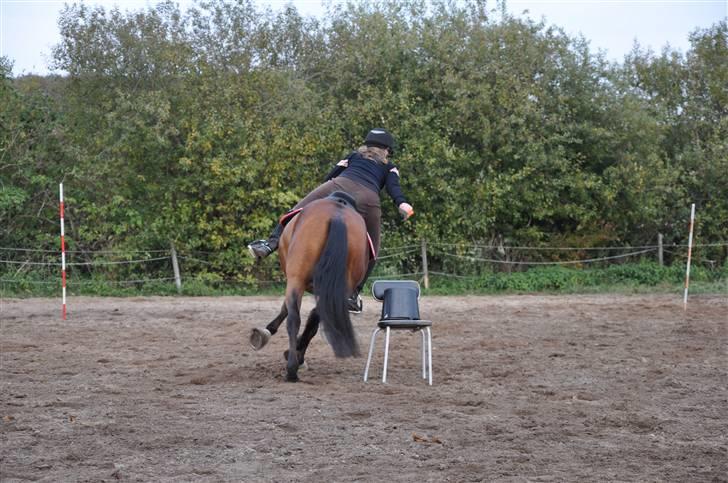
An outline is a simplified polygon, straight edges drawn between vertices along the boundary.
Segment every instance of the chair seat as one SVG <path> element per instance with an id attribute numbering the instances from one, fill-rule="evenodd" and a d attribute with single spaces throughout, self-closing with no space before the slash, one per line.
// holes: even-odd
<path id="1" fill-rule="evenodd" d="M 401 329 L 419 329 L 425 327 L 432 327 L 432 322 L 428 320 L 397 319 L 383 319 L 378 322 L 378 327 L 382 328 Z"/>

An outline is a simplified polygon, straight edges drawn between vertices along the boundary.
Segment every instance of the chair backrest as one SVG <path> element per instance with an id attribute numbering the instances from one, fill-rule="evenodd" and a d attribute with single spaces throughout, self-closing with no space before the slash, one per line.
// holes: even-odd
<path id="1" fill-rule="evenodd" d="M 418 282 L 411 280 L 376 280 L 372 285 L 372 294 L 375 299 L 379 301 L 384 301 L 384 293 L 388 288 L 406 287 L 416 289 L 418 299 L 420 295 L 420 286 Z"/>
<path id="2" fill-rule="evenodd" d="M 418 301 L 420 293 L 419 284 L 414 281 L 404 280 L 406 281 L 375 281 L 372 287 L 373 296 L 378 300 L 383 301 L 381 320 L 420 320 Z"/>

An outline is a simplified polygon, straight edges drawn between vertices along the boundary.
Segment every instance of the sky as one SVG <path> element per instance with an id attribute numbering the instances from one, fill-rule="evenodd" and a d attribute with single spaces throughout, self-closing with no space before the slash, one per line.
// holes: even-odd
<path id="1" fill-rule="evenodd" d="M 611 61 L 621 61 L 637 41 L 644 48 L 649 48 L 658 53 L 666 45 L 685 53 L 689 48 L 688 34 L 697 28 L 706 28 L 728 17 L 728 0 L 508 0 L 506 6 L 512 15 L 526 15 L 535 20 L 544 20 L 547 24 L 562 27 L 568 35 L 583 35 L 590 43 L 593 50 L 603 50 Z M 48 74 L 52 46 L 61 40 L 56 20 L 66 0 L 0 0 L 0 55 L 8 56 L 14 63 L 13 74 Z M 328 0 L 258 0 L 258 5 L 279 9 L 287 3 L 293 4 L 302 15 L 324 16 Z M 117 6 L 123 10 L 138 10 L 157 4 L 152 0 L 83 0 L 86 5 L 102 5 L 108 9 Z M 183 9 L 192 4 L 192 0 L 176 0 Z M 489 3 L 495 7 L 494 0 Z"/>

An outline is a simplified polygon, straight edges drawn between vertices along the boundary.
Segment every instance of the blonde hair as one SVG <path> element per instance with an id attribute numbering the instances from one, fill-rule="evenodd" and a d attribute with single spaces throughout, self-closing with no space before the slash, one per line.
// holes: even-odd
<path id="1" fill-rule="evenodd" d="M 366 158 L 377 162 L 381 164 L 389 164 L 388 155 L 388 151 L 386 148 L 382 148 L 374 146 L 369 146 L 363 145 L 358 148 L 357 151 L 359 154 Z"/>

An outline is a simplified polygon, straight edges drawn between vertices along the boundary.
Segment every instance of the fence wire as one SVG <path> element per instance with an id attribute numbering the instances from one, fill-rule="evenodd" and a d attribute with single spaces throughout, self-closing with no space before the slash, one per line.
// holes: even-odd
<path id="1" fill-rule="evenodd" d="M 639 251 L 618 255 L 578 260 L 560 261 L 547 262 L 539 261 L 521 261 L 503 260 L 483 258 L 465 255 L 460 255 L 443 251 L 435 250 L 442 255 L 448 257 L 452 257 L 475 262 L 482 262 L 511 265 L 562 265 L 585 264 L 631 257 L 636 256 L 655 251 L 654 249 L 645 249 Z"/>
<path id="2" fill-rule="evenodd" d="M 468 249 L 509 250 L 540 251 L 585 251 L 628 250 L 651 249 L 659 249 L 660 245 L 626 246 L 575 247 L 555 247 L 533 246 L 517 246 L 503 245 L 481 244 L 450 243 L 434 242 L 427 242 L 427 247 L 435 246 L 436 247 L 452 247 Z M 709 247 L 719 247 L 728 246 L 728 242 L 716 242 L 718 243 L 692 244 L 692 248 Z M 688 244 L 662 244 L 663 249 L 672 248 L 688 248 Z"/>
<path id="3" fill-rule="evenodd" d="M 613 261 L 645 255 L 659 250 L 659 245 L 630 246 L 574 247 L 512 246 L 435 242 L 426 242 L 425 254 L 439 260 L 453 259 L 473 264 L 492 264 L 500 266 L 559 266 L 588 264 Z M 50 250 L 26 248 L 0 247 L 0 251 L 7 255 L 0 260 L 0 267 L 4 266 L 15 272 L 15 276 L 2 276 L 0 282 L 6 284 L 52 285 L 60 283 L 60 276 L 56 269 L 61 266 L 59 250 Z M 424 246 L 419 243 L 381 249 L 373 279 L 412 278 L 430 275 L 467 279 L 474 278 L 473 275 L 449 272 L 436 264 L 425 273 L 420 259 L 416 260 L 412 255 L 418 255 Z M 126 260 L 94 260 L 79 262 L 70 261 L 65 264 L 70 267 L 82 267 L 88 269 L 107 266 L 138 265 L 172 259 L 171 250 L 110 250 L 88 251 L 71 250 L 65 253 L 72 259 L 74 255 L 116 257 L 128 257 L 138 254 L 156 255 L 161 253 L 166 255 Z M 574 260 L 555 261 L 499 259 L 456 253 L 473 250 L 488 250 L 501 253 L 505 250 L 542 252 L 597 251 L 629 251 L 620 254 Z M 269 285 L 283 283 L 283 280 L 248 280 L 207 278 L 193 274 L 184 277 L 184 281 L 211 284 Z M 212 266 L 217 264 L 202 258 L 217 255 L 221 252 L 192 250 L 179 252 L 178 259 L 193 264 Z M 127 285 L 175 281 L 173 276 L 122 280 L 107 279 L 102 282 L 114 285 Z M 16 277 L 25 267 L 48 268 L 48 272 L 39 280 Z M 663 253 L 677 255 L 679 249 L 689 247 L 685 244 L 662 244 Z M 68 284 L 84 286 L 98 284 L 99 280 L 76 280 L 70 275 Z M 728 246 L 728 241 L 715 243 L 693 244 L 693 248 Z M 14 253 L 25 257 L 40 255 L 43 261 L 30 259 L 16 260 L 10 258 Z M 714 269 L 716 260 L 704 260 Z M 402 268 L 416 268 L 408 271 Z"/>

